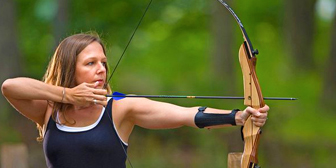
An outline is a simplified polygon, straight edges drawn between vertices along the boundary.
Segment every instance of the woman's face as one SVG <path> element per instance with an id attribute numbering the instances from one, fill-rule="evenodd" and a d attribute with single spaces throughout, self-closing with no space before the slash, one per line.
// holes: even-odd
<path id="1" fill-rule="evenodd" d="M 99 83 L 97 87 L 98 88 L 103 88 L 106 78 L 106 70 L 105 66 L 107 62 L 107 59 L 104 53 L 102 46 L 97 42 L 92 42 L 94 43 L 89 44 L 84 50 L 80 52 L 77 59 L 75 75 L 76 84 L 78 85 L 84 82 L 89 83 L 93 83 L 97 82 Z"/>

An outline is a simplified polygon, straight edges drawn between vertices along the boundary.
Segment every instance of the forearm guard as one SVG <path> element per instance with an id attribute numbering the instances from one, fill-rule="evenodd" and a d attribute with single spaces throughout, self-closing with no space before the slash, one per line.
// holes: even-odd
<path id="1" fill-rule="evenodd" d="M 239 109 L 235 109 L 230 112 L 232 113 L 226 114 L 222 114 L 208 113 L 204 113 L 204 112 L 207 107 L 201 107 L 198 109 L 198 113 L 195 116 L 195 117 L 194 121 L 197 127 L 202 128 L 210 126 L 222 125 L 227 124 L 236 125 L 235 118 L 236 113 L 240 110 Z"/>

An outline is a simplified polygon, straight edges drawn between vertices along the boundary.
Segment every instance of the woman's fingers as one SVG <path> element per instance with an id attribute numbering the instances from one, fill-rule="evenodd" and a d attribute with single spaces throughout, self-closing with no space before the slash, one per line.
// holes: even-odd
<path id="1" fill-rule="evenodd" d="M 258 116 L 252 116 L 252 118 L 251 118 L 253 122 L 256 126 L 260 127 L 264 126 L 265 122 L 266 124 L 269 108 L 270 110 L 269 106 L 265 105 L 265 106 L 259 109 L 258 110 L 258 111 L 260 115 Z"/>
<path id="2" fill-rule="evenodd" d="M 94 82 L 96 83 L 83 83 L 71 89 L 73 94 L 72 93 L 73 101 L 72 105 L 73 104 L 81 106 L 88 106 L 93 104 L 97 104 L 106 105 L 107 103 L 107 97 L 106 99 L 107 90 L 98 88 L 95 88 L 98 86 L 99 82 Z"/>
<path id="3" fill-rule="evenodd" d="M 254 123 L 255 124 L 260 124 L 258 125 L 263 124 L 261 125 L 265 124 L 265 123 L 267 119 L 267 118 L 262 117 L 258 117 L 252 116 L 251 119 Z"/>
<path id="4" fill-rule="evenodd" d="M 253 122 L 253 124 L 259 127 L 262 127 L 266 122 L 268 113 L 266 112 L 270 109 L 269 108 L 266 104 L 265 106 L 259 109 L 254 109 L 251 107 L 247 107 L 243 112 L 241 116 L 243 120 L 244 119 L 245 121 L 251 114 L 251 119 Z"/>
<path id="5" fill-rule="evenodd" d="M 270 110 L 269 106 L 265 105 L 265 106 L 257 110 L 262 113 L 268 113 L 266 112 Z"/>
<path id="6" fill-rule="evenodd" d="M 106 101 L 107 99 L 108 98 L 104 95 L 93 95 L 92 98 L 98 100 L 102 101 Z"/>
<path id="7" fill-rule="evenodd" d="M 91 96 L 90 96 L 92 99 L 93 104 L 99 104 L 105 106 L 107 105 L 107 96 L 106 98 L 107 91 L 102 89 L 94 89 Z"/>
<path id="8" fill-rule="evenodd" d="M 102 89 L 96 88 L 99 84 L 99 82 L 94 82 L 96 83 L 83 83 L 88 87 L 89 87 L 91 92 L 95 94 L 101 95 L 105 95 L 107 94 L 107 90 L 106 89 Z"/>
<path id="9" fill-rule="evenodd" d="M 260 115 L 258 111 L 257 110 L 252 108 L 253 107 L 247 107 L 243 112 L 241 115 L 241 117 L 244 121 L 245 120 L 251 115 L 258 116 Z"/>
<path id="10" fill-rule="evenodd" d="M 270 109 L 269 108 L 266 104 L 263 108 L 258 109 L 258 114 L 260 115 L 252 115 L 251 119 L 256 126 L 260 127 L 264 126 L 264 125 L 266 122 L 268 113 L 266 112 Z"/>
<path id="11" fill-rule="evenodd" d="M 82 83 L 86 86 L 91 87 L 89 88 L 94 88 L 98 86 L 99 82 L 89 83 L 84 83 L 86 82 Z"/>
<path id="12" fill-rule="evenodd" d="M 105 96 L 107 94 L 107 90 L 103 89 L 93 89 L 92 92 L 93 93 L 97 95 L 101 95 Z"/>
<path id="13" fill-rule="evenodd" d="M 101 100 L 93 99 L 92 103 L 95 104 L 97 104 L 105 106 L 107 105 L 107 101 L 105 100 Z"/>

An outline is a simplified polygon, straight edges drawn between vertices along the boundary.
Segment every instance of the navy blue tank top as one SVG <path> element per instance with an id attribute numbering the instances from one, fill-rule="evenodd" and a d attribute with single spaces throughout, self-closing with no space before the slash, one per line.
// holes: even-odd
<path id="1" fill-rule="evenodd" d="M 75 130 L 66 131 L 59 129 L 65 126 L 58 125 L 51 117 L 48 122 L 43 144 L 43 148 L 48 168 L 121 168 L 125 168 L 127 145 L 124 144 L 119 137 L 115 129 L 112 118 L 111 119 L 112 103 L 113 99 L 110 99 L 105 110 L 103 109 L 102 113 L 97 122 L 90 126 L 84 127 L 69 127 Z M 87 128 L 79 131 L 78 128 Z"/>

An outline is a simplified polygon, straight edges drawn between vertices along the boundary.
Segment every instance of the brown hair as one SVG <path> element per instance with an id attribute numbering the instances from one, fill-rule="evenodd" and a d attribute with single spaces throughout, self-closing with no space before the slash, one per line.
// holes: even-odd
<path id="1" fill-rule="evenodd" d="M 105 46 L 99 37 L 97 33 L 91 32 L 87 33 L 76 34 L 68 37 L 63 40 L 58 46 L 53 56 L 50 61 L 46 72 L 43 78 L 43 81 L 48 84 L 69 88 L 72 88 L 76 86 L 75 79 L 75 73 L 76 67 L 77 57 L 87 46 L 93 42 L 98 42 L 102 46 L 105 56 L 106 54 Z M 52 112 L 52 119 L 56 121 L 56 113 L 63 112 L 68 108 L 72 106 L 71 104 L 67 104 L 59 102 L 48 102 L 53 107 Z M 37 138 L 38 141 L 43 141 L 43 136 L 42 127 L 37 125 L 39 131 L 40 137 Z M 108 92 L 110 95 L 111 91 L 109 84 L 105 84 L 105 85 Z M 106 72 L 108 72 L 108 67 L 105 63 Z M 105 82 L 107 82 L 107 74 Z"/>

